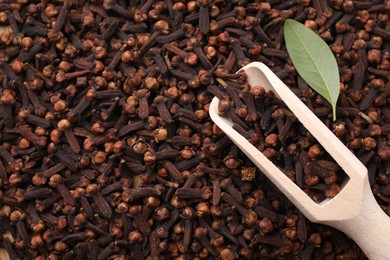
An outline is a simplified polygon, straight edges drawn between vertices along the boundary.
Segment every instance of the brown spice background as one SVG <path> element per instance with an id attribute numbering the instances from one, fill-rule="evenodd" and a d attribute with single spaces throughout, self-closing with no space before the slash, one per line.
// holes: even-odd
<path id="1" fill-rule="evenodd" d="M 110 259 L 257 259 L 361 259 L 365 257 L 356 245 L 344 235 L 329 227 L 311 223 L 257 170 L 253 176 L 253 165 L 209 118 L 208 106 L 213 96 L 223 95 L 224 88 L 228 85 L 229 97 L 245 88 L 245 75 L 233 73 L 251 61 L 263 61 L 301 98 L 367 167 L 374 195 L 384 211 L 390 215 L 390 99 L 390 30 L 389 25 L 390 1 L 313 0 L 269 1 L 228 0 L 168 1 L 143 0 L 139 1 L 109 0 L 39 2 L 19 0 L 0 2 L 0 24 L 11 29 L 0 34 L 0 241 L 12 259 L 69 259 L 73 258 Z M 341 78 L 337 120 L 333 123 L 329 104 L 306 85 L 297 75 L 284 46 L 282 24 L 288 17 L 297 20 L 316 31 L 330 46 L 338 62 Z M 236 105 L 236 117 L 245 117 L 246 113 L 263 121 L 274 112 L 253 113 L 246 104 Z M 297 143 L 297 149 L 305 150 L 310 139 Z M 14 242 L 6 238 L 6 231 L 13 236 Z M 247 135 L 255 142 L 258 135 Z"/>

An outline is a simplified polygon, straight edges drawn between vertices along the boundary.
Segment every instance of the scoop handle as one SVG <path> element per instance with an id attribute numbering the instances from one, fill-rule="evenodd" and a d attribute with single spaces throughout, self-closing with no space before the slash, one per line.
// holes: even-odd
<path id="1" fill-rule="evenodd" d="M 329 223 L 323 223 L 332 226 L 342 231 L 354 240 L 370 260 L 375 260 L 390 259 L 390 219 L 379 206 L 374 197 L 370 189 L 369 185 L 365 185 L 364 192 L 363 201 L 360 214 L 350 219 Z M 348 210 L 348 203 L 345 203 L 345 210 Z"/>

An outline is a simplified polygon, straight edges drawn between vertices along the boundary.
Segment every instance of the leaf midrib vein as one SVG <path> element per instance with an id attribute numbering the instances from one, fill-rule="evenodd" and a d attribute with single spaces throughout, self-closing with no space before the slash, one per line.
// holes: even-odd
<path id="1" fill-rule="evenodd" d="M 322 80 L 323 81 L 327 91 L 328 91 L 331 102 L 331 104 L 334 104 L 332 95 L 331 94 L 329 87 L 327 85 L 323 75 L 320 70 L 316 63 L 310 54 L 307 48 L 306 47 L 305 43 L 303 42 L 295 31 L 296 30 L 292 30 L 292 31 L 296 36 L 296 37 L 301 43 L 304 48 L 305 51 L 308 55 L 314 65 L 319 73 Z"/>

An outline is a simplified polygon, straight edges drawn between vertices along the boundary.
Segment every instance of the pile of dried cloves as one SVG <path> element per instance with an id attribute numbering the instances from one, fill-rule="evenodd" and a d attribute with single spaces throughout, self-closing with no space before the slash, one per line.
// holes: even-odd
<path id="1" fill-rule="evenodd" d="M 242 89 L 229 86 L 224 82 L 225 89 L 219 89 L 215 88 L 213 93 L 220 98 L 218 109 L 220 115 L 230 118 L 233 122 L 233 128 L 255 146 L 284 173 L 310 196 L 315 202 L 320 202 L 327 198 L 332 198 L 340 192 L 340 187 L 346 179 L 345 173 L 322 147 L 318 142 L 297 119 L 281 100 L 277 99 L 272 91 L 266 92 L 264 88 L 260 86 L 251 87 L 247 85 L 242 87 Z M 321 118 L 319 111 L 324 110 L 327 116 L 331 108 L 329 103 L 324 102 L 325 106 L 321 105 L 314 112 Z M 340 106 L 339 111 L 344 111 Z M 305 84 L 301 80 L 300 84 Z"/>
<path id="2" fill-rule="evenodd" d="M 389 0 L 356 1 L 348 0 L 270 0 L 260 1 L 238 0 L 133 0 L 56 0 L 50 1 L 0 0 L 0 224 L 0 242 L 10 259 L 283 259 L 363 259 L 364 255 L 354 242 L 338 231 L 326 226 L 311 223 L 279 192 L 210 119 L 208 109 L 213 96 L 223 97 L 226 108 L 235 103 L 233 114 L 244 123 L 236 127 L 316 200 L 334 196 L 342 179 L 342 173 L 284 106 L 259 86 L 249 91 L 245 74 L 234 72 L 253 60 L 267 64 L 367 167 L 374 195 L 384 211 L 390 215 L 390 55 Z M 297 20 L 318 33 L 330 46 L 336 57 L 341 77 L 337 119 L 333 123 L 331 107 L 298 76 L 285 48 L 282 23 L 289 18 Z M 324 174 L 313 174 L 321 167 Z"/>

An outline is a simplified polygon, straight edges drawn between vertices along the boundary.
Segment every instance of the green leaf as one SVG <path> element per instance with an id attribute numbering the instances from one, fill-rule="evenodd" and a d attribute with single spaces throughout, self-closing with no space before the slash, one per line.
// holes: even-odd
<path id="1" fill-rule="evenodd" d="M 298 22 L 291 19 L 287 19 L 284 24 L 284 34 L 287 50 L 295 68 L 301 77 L 317 92 L 331 103 L 333 110 L 333 120 L 336 120 L 336 104 L 340 90 L 340 83 L 338 67 L 335 57 L 326 43 L 315 33 L 310 29 Z"/>

